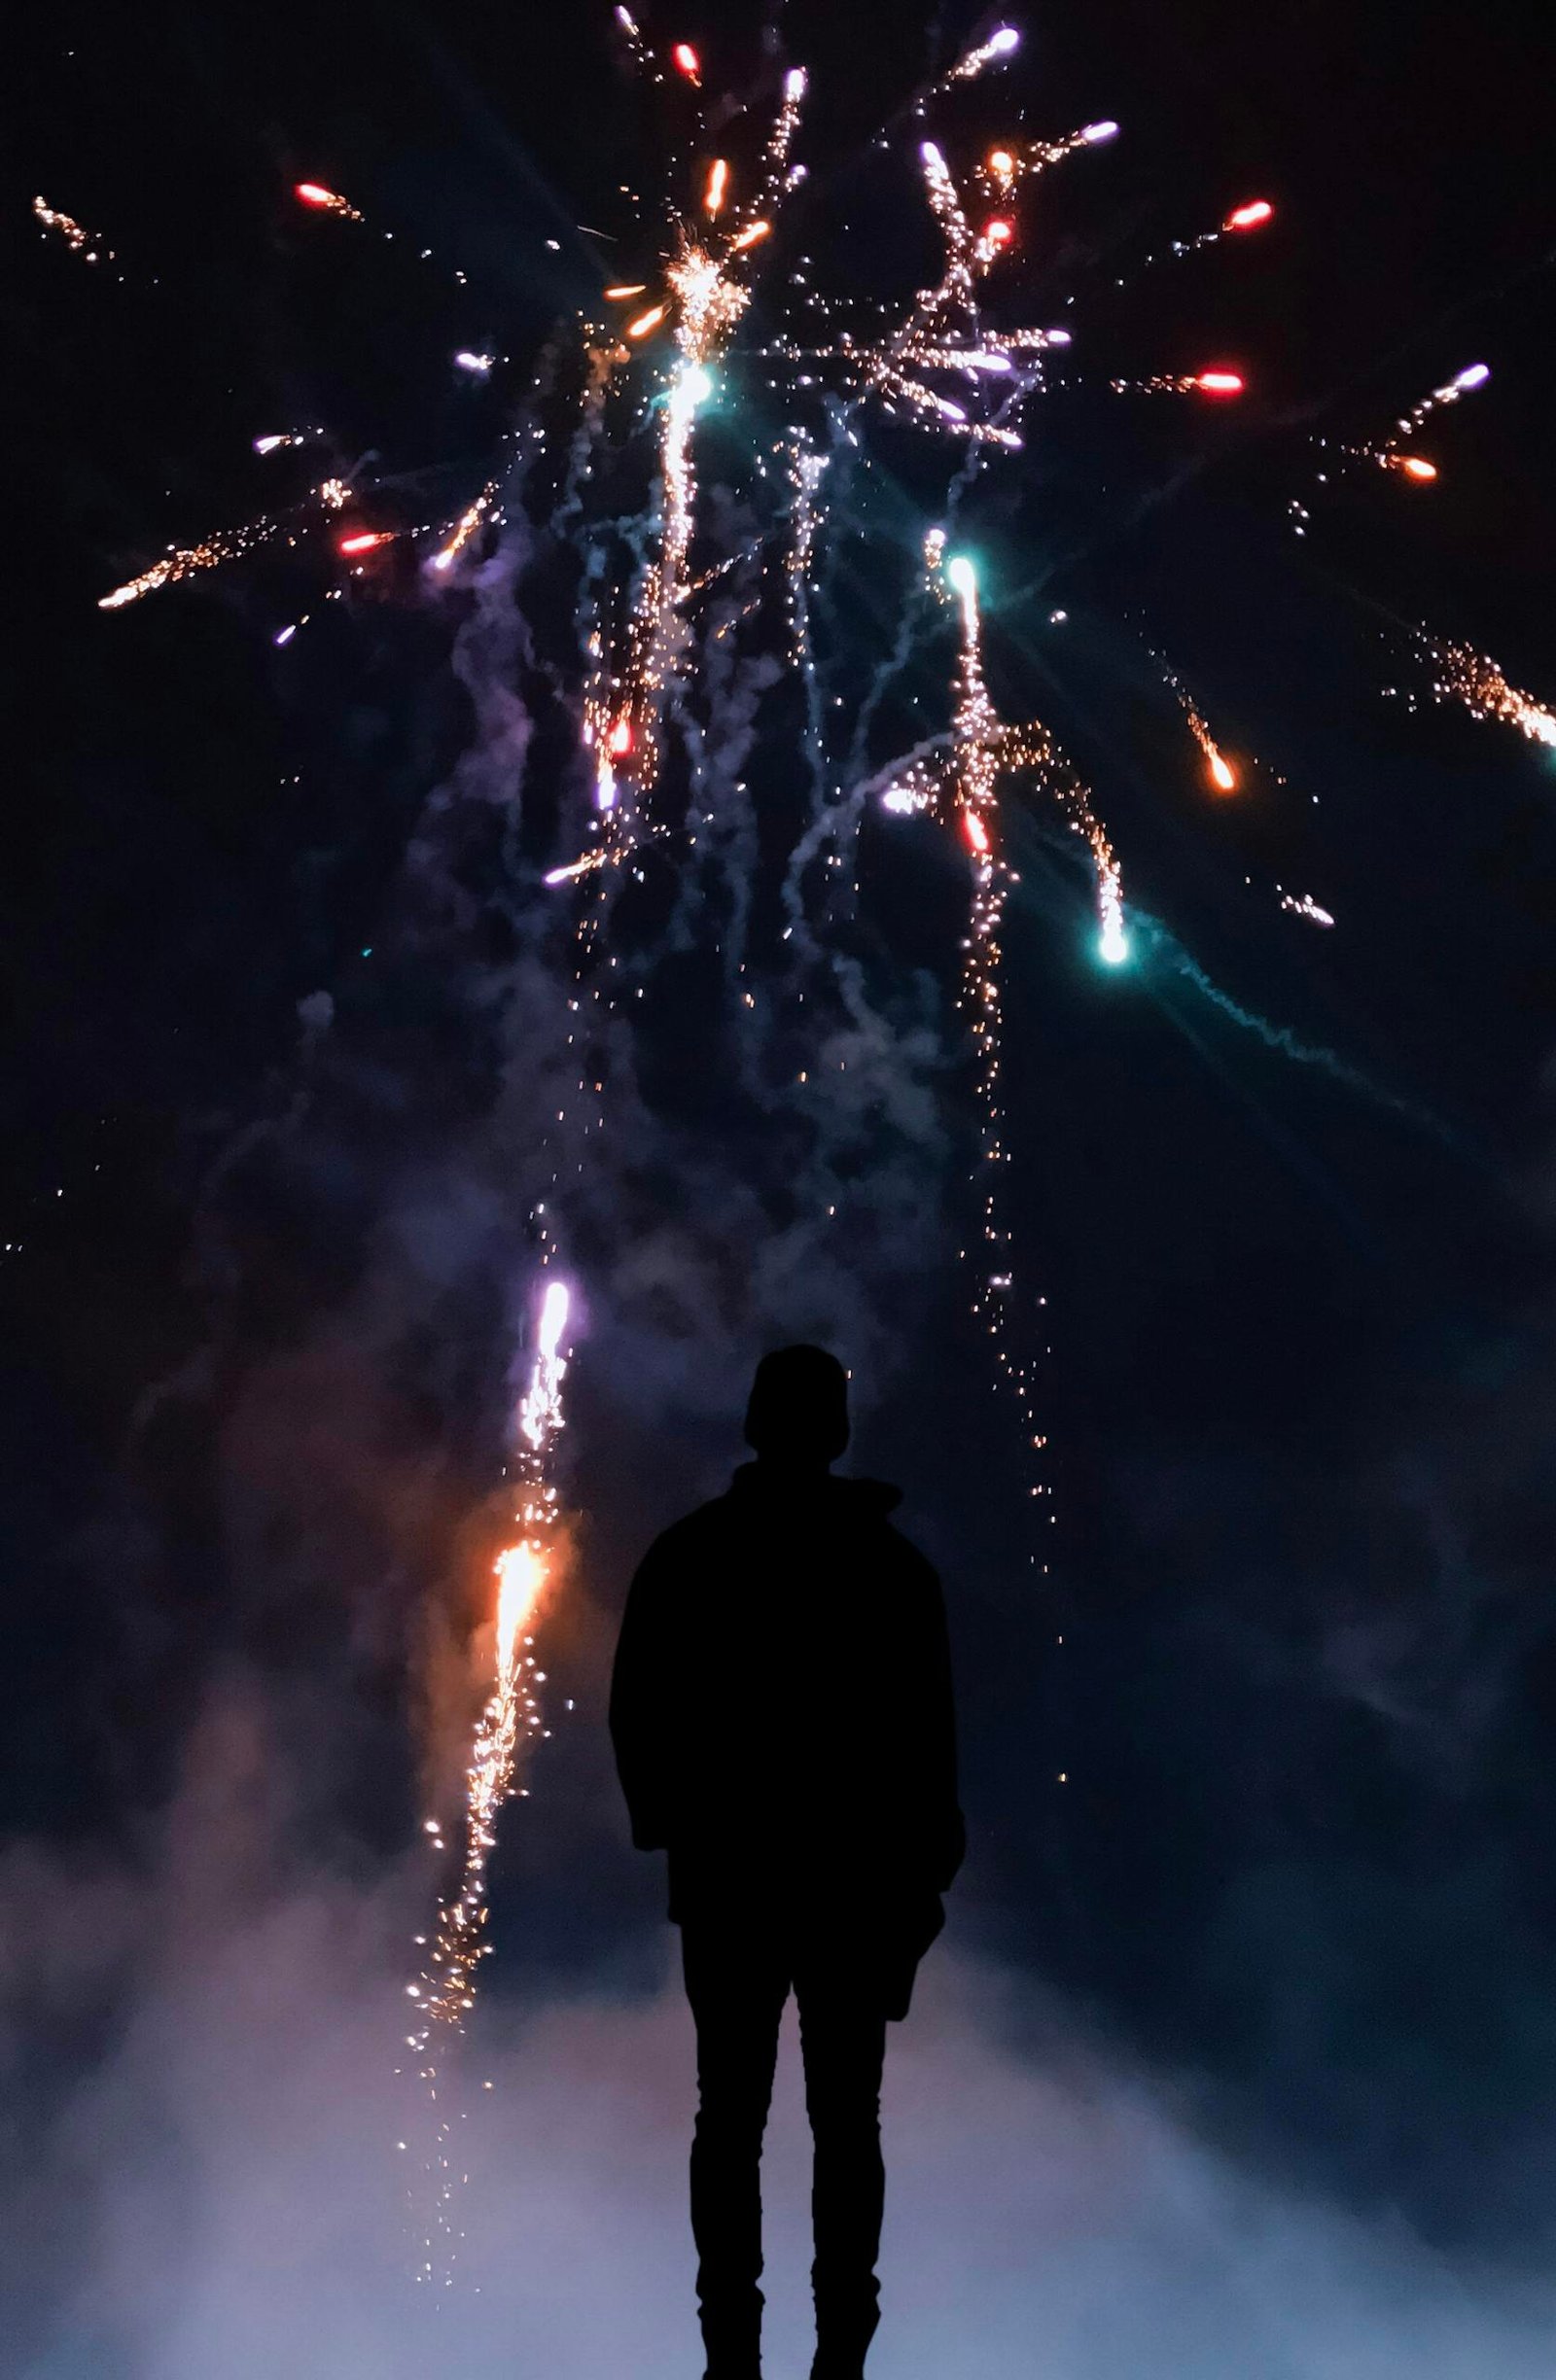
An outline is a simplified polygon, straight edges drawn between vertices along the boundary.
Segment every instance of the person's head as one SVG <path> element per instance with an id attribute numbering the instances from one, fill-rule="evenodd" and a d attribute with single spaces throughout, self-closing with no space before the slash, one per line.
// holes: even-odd
<path id="1" fill-rule="evenodd" d="M 745 1419 L 745 1438 L 760 1459 L 783 1465 L 824 1469 L 843 1452 L 849 1441 L 846 1372 L 833 1356 L 815 1346 L 796 1345 L 770 1351 L 760 1359 L 756 1372 Z"/>

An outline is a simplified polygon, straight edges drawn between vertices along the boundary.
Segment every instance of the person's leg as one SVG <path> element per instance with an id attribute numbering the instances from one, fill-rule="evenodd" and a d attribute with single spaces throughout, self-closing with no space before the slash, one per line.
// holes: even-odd
<path id="1" fill-rule="evenodd" d="M 686 1987 L 696 2023 L 699 2102 L 690 2160 L 691 2221 L 698 2256 L 697 2293 L 710 2380 L 758 2380 L 762 2297 L 759 2283 L 762 2267 L 760 2165 L 789 1977 L 780 1955 L 746 1934 L 695 1922 L 682 1927 Z"/>
<path id="2" fill-rule="evenodd" d="M 879 2102 L 886 2020 L 871 1965 L 843 1953 L 804 1963 L 796 1977 L 807 2105 L 814 2140 L 813 2194 L 814 2258 L 813 2276 L 818 2343 L 812 2380 L 857 2380 L 879 2319 L 876 2269 L 882 2220 L 885 2180 L 879 2130 Z"/>

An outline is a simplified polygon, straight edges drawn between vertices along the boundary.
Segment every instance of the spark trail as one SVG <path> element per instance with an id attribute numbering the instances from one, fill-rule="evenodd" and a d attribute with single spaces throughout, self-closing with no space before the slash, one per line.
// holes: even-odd
<path id="1" fill-rule="evenodd" d="M 530 1627 L 554 1574 L 558 1550 L 559 1501 L 553 1474 L 556 1442 L 564 1426 L 562 1396 L 570 1302 L 566 1285 L 553 1278 L 545 1287 L 536 1322 L 536 1348 L 528 1383 L 518 1409 L 515 1459 L 517 1539 L 499 1555 L 494 1565 L 497 1590 L 493 1626 L 493 1683 L 476 1729 L 468 1767 L 459 1876 L 453 1891 L 440 1902 L 424 1967 L 406 1992 L 416 2008 L 416 2022 L 406 2038 L 433 2112 L 435 2139 L 424 2168 L 431 2186 L 431 2213 L 417 2271 L 419 2281 L 451 2280 L 457 2237 L 451 2211 L 457 2182 L 450 2155 L 453 2128 L 442 2085 L 441 2041 L 460 2032 L 475 2003 L 478 1963 L 488 1953 L 486 1879 L 500 1810 L 513 1791 L 523 1747 L 545 1732 L 534 1689 L 545 1677 L 537 1668 Z M 439 1851 L 446 1844 L 440 1822 L 430 1818 L 425 1829 Z"/>
<path id="2" fill-rule="evenodd" d="M 1531 741 L 1556 751 L 1556 710 L 1511 684 L 1495 660 L 1468 646 L 1423 637 L 1421 641 L 1436 672 L 1431 690 L 1438 703 L 1457 702 L 1476 719 L 1511 725 Z"/>

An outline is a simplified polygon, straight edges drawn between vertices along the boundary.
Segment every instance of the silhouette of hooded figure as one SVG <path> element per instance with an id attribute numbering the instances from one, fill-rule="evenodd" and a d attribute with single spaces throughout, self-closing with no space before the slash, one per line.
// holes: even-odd
<path id="1" fill-rule="evenodd" d="M 940 1899 L 961 1862 L 966 1838 L 957 1800 L 953 1708 L 943 1603 L 936 1571 L 890 1523 L 898 1489 L 830 1474 L 849 1439 L 846 1375 L 830 1353 L 800 1345 L 764 1355 L 756 1373 L 744 1433 L 758 1459 L 737 1469 L 729 1490 L 667 1530 L 650 1549 L 630 1588 L 611 1690 L 611 1729 L 636 1847 L 668 1850 L 671 1919 L 682 1927 L 685 1979 L 696 2025 L 699 2103 L 691 2155 L 691 2208 L 708 2380 L 760 2380 L 760 2159 L 782 2012 L 791 1988 L 797 1997 L 813 2153 L 814 2289 L 818 2343 L 812 2380 L 858 2380 L 879 2317 L 876 2273 L 884 2185 L 878 2116 L 886 2021 L 906 2015 L 917 1963 L 943 1922 Z"/>

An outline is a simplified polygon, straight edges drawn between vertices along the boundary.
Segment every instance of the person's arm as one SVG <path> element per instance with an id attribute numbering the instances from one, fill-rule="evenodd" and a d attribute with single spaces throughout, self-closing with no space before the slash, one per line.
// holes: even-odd
<path id="1" fill-rule="evenodd" d="M 663 1848 L 667 1842 L 670 1791 L 667 1753 L 673 1661 L 668 1643 L 668 1566 L 661 1540 L 650 1548 L 630 1586 L 613 1671 L 609 1719 L 619 1774 L 628 1810 L 634 1847 L 646 1851 Z"/>

